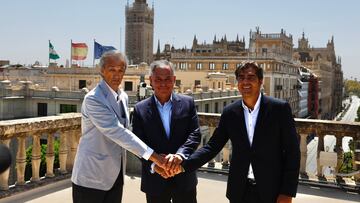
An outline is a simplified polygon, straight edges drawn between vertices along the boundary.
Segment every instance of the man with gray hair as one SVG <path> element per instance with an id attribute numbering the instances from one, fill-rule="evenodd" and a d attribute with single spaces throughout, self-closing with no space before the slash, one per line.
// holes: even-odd
<path id="1" fill-rule="evenodd" d="M 73 202 L 80 203 L 104 203 L 121 202 L 123 185 L 124 181 L 123 178 L 125 170 L 125 149 L 144 159 L 149 160 L 165 168 L 165 159 L 156 153 L 135 135 L 127 129 L 129 122 L 129 116 L 127 110 L 128 97 L 126 93 L 118 88 L 121 83 L 127 66 L 127 59 L 123 54 L 113 51 L 104 53 L 100 60 L 100 73 L 103 80 L 92 90 L 84 97 L 81 111 L 82 115 L 82 135 L 79 143 L 72 173 L 73 193 Z"/>
<path id="2" fill-rule="evenodd" d="M 199 123 L 193 98 L 183 95 L 175 94 L 173 90 L 176 78 L 172 64 L 165 60 L 153 61 L 150 67 L 150 83 L 154 90 L 154 95 L 136 104 L 133 117 L 133 132 L 150 147 L 160 153 L 166 155 L 167 163 L 166 171 L 149 160 L 142 160 L 142 167 L 141 190 L 146 193 L 146 198 L 148 203 L 170 203 L 172 199 L 172 203 L 196 203 L 196 189 L 197 181 L 196 172 L 184 173 L 172 177 L 172 168 L 195 151 L 200 142 L 201 138 Z"/>

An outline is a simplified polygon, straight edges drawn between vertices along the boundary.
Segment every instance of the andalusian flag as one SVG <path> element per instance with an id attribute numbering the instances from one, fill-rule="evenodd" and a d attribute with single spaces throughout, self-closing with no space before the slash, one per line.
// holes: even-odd
<path id="1" fill-rule="evenodd" d="M 87 47 L 86 43 L 71 43 L 71 52 L 72 60 L 85 60 L 87 56 L 88 50 L 88 45 Z"/>
<path id="2" fill-rule="evenodd" d="M 55 60 L 61 58 L 59 56 L 54 49 L 54 48 L 50 41 L 49 42 L 49 59 L 51 59 Z"/>

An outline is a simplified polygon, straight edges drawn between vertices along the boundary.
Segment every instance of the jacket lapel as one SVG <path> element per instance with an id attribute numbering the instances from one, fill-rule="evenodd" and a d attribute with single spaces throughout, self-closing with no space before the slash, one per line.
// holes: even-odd
<path id="1" fill-rule="evenodd" d="M 256 143 L 258 138 L 263 134 L 265 121 L 266 121 L 266 118 L 270 109 L 269 100 L 265 95 L 262 95 L 260 103 L 260 107 L 259 112 L 257 119 L 255 128 L 254 132 L 253 143 L 253 147 Z"/>
<path id="2" fill-rule="evenodd" d="M 105 99 L 105 104 L 113 110 L 117 116 L 120 121 L 121 119 L 121 115 L 120 108 L 118 104 L 113 96 L 111 92 L 105 83 L 105 82 L 106 81 L 102 80 L 99 85 L 100 87 L 103 91 Z"/>
<path id="3" fill-rule="evenodd" d="M 164 138 L 167 139 L 167 138 L 166 134 L 165 129 L 162 122 L 159 111 L 158 112 L 157 105 L 155 100 L 155 96 L 154 94 L 151 98 L 151 102 L 149 104 L 148 113 L 150 114 L 150 118 L 153 119 L 154 119 L 154 121 L 162 132 Z"/>
<path id="4" fill-rule="evenodd" d="M 170 132 L 170 140 L 173 136 L 172 137 L 172 132 L 174 132 L 175 122 L 176 118 L 177 118 L 181 115 L 182 109 L 182 105 L 181 101 L 178 96 L 174 93 L 172 95 L 172 111 L 171 115 Z"/>
<path id="5" fill-rule="evenodd" d="M 235 132 L 239 132 L 241 139 L 245 140 L 245 143 L 246 141 L 248 147 L 250 148 L 250 144 L 247 132 L 245 118 L 244 114 L 244 110 L 242 106 L 242 100 L 238 100 L 236 104 L 236 108 L 234 108 L 234 111 L 236 118 L 234 118 L 234 121 L 238 121 L 241 122 L 237 125 L 234 125 L 235 128 L 238 128 L 240 129 L 238 130 L 235 129 Z"/>

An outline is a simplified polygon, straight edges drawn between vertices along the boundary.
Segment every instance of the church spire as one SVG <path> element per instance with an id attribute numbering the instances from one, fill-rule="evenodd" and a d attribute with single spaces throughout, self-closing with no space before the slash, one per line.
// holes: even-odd
<path id="1" fill-rule="evenodd" d="M 160 40 L 158 40 L 157 54 L 158 55 L 160 55 Z"/>

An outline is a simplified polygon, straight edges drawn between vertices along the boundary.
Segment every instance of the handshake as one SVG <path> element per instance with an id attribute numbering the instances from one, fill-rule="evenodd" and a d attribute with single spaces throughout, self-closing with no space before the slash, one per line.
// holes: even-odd
<path id="1" fill-rule="evenodd" d="M 157 160 L 153 160 L 154 164 L 153 170 L 164 178 L 166 179 L 170 177 L 172 177 L 184 171 L 183 167 L 181 165 L 183 158 L 178 154 L 172 154 L 164 155 L 166 154 L 162 154 L 157 157 Z"/>

